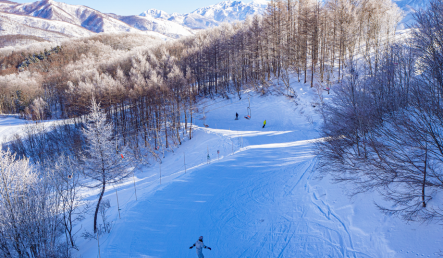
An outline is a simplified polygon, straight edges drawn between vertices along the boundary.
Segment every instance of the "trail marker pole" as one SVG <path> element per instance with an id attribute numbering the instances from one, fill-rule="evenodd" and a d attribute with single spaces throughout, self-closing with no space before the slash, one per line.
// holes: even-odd
<path id="1" fill-rule="evenodd" d="M 133 170 L 133 180 L 135 193 L 136 201 L 137 201 L 136 185 L 135 182 L 135 174 Z"/>
<path id="2" fill-rule="evenodd" d="M 116 192 L 117 203 L 118 207 L 119 219 L 121 218 L 120 213 L 119 203 L 117 190 L 114 185 L 114 188 Z"/>
<path id="3" fill-rule="evenodd" d="M 210 157 L 208 145 L 207 146 L 207 154 L 208 152 L 207 157 L 207 164 L 210 164 Z"/>
<path id="4" fill-rule="evenodd" d="M 248 97 L 249 106 L 248 104 L 250 114 L 248 115 L 252 116 L 252 112 L 250 108 L 250 97 Z"/>
<path id="5" fill-rule="evenodd" d="M 99 238 L 99 233 L 97 229 L 97 234 L 98 248 L 99 258 L 101 258 L 100 251 Z"/>

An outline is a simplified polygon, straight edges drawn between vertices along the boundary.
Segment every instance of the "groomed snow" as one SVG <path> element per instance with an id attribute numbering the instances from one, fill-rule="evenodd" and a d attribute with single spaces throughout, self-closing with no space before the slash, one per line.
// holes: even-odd
<path id="1" fill-rule="evenodd" d="M 206 245 L 211 247 L 212 251 L 204 250 L 205 257 L 429 257 L 436 257 L 442 244 L 441 226 L 433 224 L 406 223 L 395 217 L 383 215 L 375 207 L 373 202 L 380 199 L 376 194 L 365 194 L 349 200 L 340 186 L 331 184 L 329 179 L 318 180 L 315 168 L 317 160 L 314 153 L 314 141 L 319 140 L 318 129 L 322 119 L 312 104 L 317 101 L 314 92 L 306 85 L 294 84 L 300 98 L 297 106 L 294 100 L 283 96 L 261 96 L 250 92 L 252 119 L 247 121 L 243 116 L 247 114 L 248 96 L 243 93 L 241 102 L 237 99 L 205 101 L 199 107 L 205 106 L 206 120 L 195 119 L 193 140 L 186 140 L 179 148 L 165 154 L 162 165 L 156 163 L 135 173 L 138 198 L 136 202 L 132 179 L 123 184 L 109 188 L 104 197 L 112 202 L 108 219 L 114 222 L 112 232 L 100 238 L 100 255 L 107 258 L 118 257 L 197 257 L 194 249 L 188 249 L 202 234 Z M 80 249 L 74 257 L 98 258 L 98 243 L 94 240 L 84 240 L 79 237 L 78 242 Z M 92 231 L 92 213 L 77 229 Z M 85 192 L 86 198 L 93 206 L 97 198 L 96 191 Z M 121 220 L 118 215 L 115 189 L 118 190 Z M 6 121 L 3 117 L 0 121 L 0 132 Z M 235 112 L 239 113 L 240 120 L 234 120 Z M 206 164 L 208 150 L 210 155 L 210 164 Z M 262 125 L 265 118 L 268 124 L 263 130 Z M 209 128 L 202 127 L 205 121 Z M 217 149 L 221 153 L 218 160 Z M 160 168 L 162 178 L 160 183 Z"/>
<path id="2" fill-rule="evenodd" d="M 375 207 L 373 202 L 378 199 L 377 194 L 368 194 L 349 200 L 340 186 L 331 184 L 329 179 L 316 180 L 314 142 L 319 139 L 317 130 L 322 120 L 311 103 L 316 101 L 314 92 L 306 86 L 297 85 L 300 99 L 297 106 L 292 99 L 281 96 L 261 96 L 251 93 L 252 120 L 246 120 L 248 100 L 245 93 L 241 102 L 236 99 L 207 101 L 205 105 L 206 120 L 197 120 L 193 139 L 186 142 L 172 153 L 167 153 L 161 166 L 162 180 L 160 185 L 160 167 L 158 163 L 136 174 L 138 200 L 135 201 L 134 189 L 131 181 L 117 187 L 122 219 L 118 219 L 115 189 L 110 189 L 106 195 L 113 205 L 110 218 L 115 222 L 111 233 L 100 239 L 101 257 L 196 257 L 195 251 L 188 248 L 203 234 L 205 244 L 213 249 L 204 251 L 205 257 L 408 257 L 413 256 L 434 257 L 442 244 L 441 227 L 436 225 L 407 224 L 397 218 L 383 215 Z M 97 257 L 97 242 L 80 240 L 81 249 L 78 255 L 84 257 Z M 83 222 L 83 228 L 92 229 L 92 220 Z M 239 112 L 240 120 L 234 121 L 235 112 Z M 207 165 L 207 150 L 212 160 Z M 267 122 L 265 129 L 261 127 L 265 118 Z M 186 159 L 186 174 L 184 164 L 184 155 Z M 209 128 L 202 127 L 205 121 Z M 220 160 L 216 151 L 220 150 Z"/>

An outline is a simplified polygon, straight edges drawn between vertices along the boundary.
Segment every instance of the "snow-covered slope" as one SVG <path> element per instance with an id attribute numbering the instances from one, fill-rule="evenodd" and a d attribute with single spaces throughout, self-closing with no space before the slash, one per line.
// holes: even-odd
<path id="1" fill-rule="evenodd" d="M 142 31 L 150 31 L 157 32 L 166 36 L 173 38 L 179 38 L 185 36 L 189 36 L 194 34 L 194 31 L 188 28 L 174 22 L 162 19 L 156 18 L 151 17 L 153 16 L 121 16 L 115 15 L 114 17 L 120 20 L 133 27 Z"/>
<path id="2" fill-rule="evenodd" d="M 429 4 L 429 0 L 393 0 L 393 2 L 397 4 L 399 8 L 401 8 L 404 13 L 405 17 L 403 18 L 402 23 L 403 27 L 406 27 L 413 24 L 413 13 L 421 9 L 426 9 L 426 8 Z"/>
<path id="3" fill-rule="evenodd" d="M 31 16 L 70 23 L 76 25 L 81 26 L 93 32 L 134 32 L 136 29 L 116 19 L 86 6 L 75 5 L 71 5 L 51 0 L 43 0 L 38 2 L 16 5 L 12 6 L 0 5 L 0 11 L 14 14 Z"/>
<path id="4" fill-rule="evenodd" d="M 49 20 L 36 17 L 4 13 L 0 13 L 0 36 L 9 35 L 25 35 L 36 36 L 51 41 L 59 41 L 71 37 L 81 37 L 93 35 L 94 33 L 80 26 L 74 25 L 66 22 Z"/>
<path id="5" fill-rule="evenodd" d="M 293 100 L 282 96 L 251 94 L 252 120 L 234 120 L 236 111 L 242 116 L 247 114 L 248 99 L 244 93 L 242 101 L 219 99 L 199 104 L 206 107 L 206 121 L 195 119 L 194 136 L 193 140 L 185 140 L 179 148 L 167 153 L 161 165 L 157 163 L 136 172 L 137 201 L 132 180 L 109 188 L 104 197 L 110 200 L 109 220 L 113 223 L 112 231 L 100 238 L 100 257 L 114 258 L 129 257 L 172 257 L 189 258 L 196 257 L 195 250 L 188 250 L 200 235 L 204 235 L 204 243 L 213 249 L 203 251 L 206 257 L 435 257 L 442 245 L 441 227 L 433 224 L 406 223 L 393 216 L 385 215 L 378 211 L 373 202 L 381 198 L 375 194 L 365 194 L 349 200 L 340 186 L 332 184 L 328 179 L 318 180 L 315 167 L 317 161 L 314 150 L 319 135 L 317 130 L 322 120 L 320 115 L 310 103 L 315 100 L 315 92 L 308 86 L 293 82 L 301 100 L 296 105 Z M 79 240 L 77 257 L 94 258 L 98 256 L 98 244 L 96 240 Z M 82 223 L 81 231 L 92 229 L 92 216 L 88 216 Z M 88 200 L 96 202 L 97 192 L 90 192 Z M 116 190 L 118 191 L 120 218 L 117 207 Z M 267 124 L 265 128 L 261 126 L 266 118 Z M 203 122 L 210 126 L 206 129 Z"/>
<path id="6" fill-rule="evenodd" d="M 10 1 L 4 0 L 0 0 L 0 5 L 17 5 L 18 3 Z"/>
<path id="7" fill-rule="evenodd" d="M 150 17 L 158 19 L 162 19 L 172 21 L 192 29 L 202 29 L 217 26 L 224 22 L 244 21 L 248 15 L 263 14 L 267 5 L 267 1 L 263 0 L 254 1 L 250 3 L 244 3 L 240 1 L 230 1 L 225 1 L 218 4 L 212 5 L 198 9 L 188 14 L 180 14 L 174 13 L 170 15 L 163 11 L 154 9 L 150 9 L 140 14 L 140 16 Z"/>

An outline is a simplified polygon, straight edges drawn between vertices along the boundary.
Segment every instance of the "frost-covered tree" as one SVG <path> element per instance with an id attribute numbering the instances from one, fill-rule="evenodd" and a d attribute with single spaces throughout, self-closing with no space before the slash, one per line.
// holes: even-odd
<path id="1" fill-rule="evenodd" d="M 76 248 L 75 239 L 75 233 L 73 229 L 77 222 L 81 221 L 84 217 L 85 208 L 80 208 L 81 195 L 78 192 L 80 176 L 78 169 L 77 162 L 71 158 L 64 155 L 61 155 L 56 161 L 51 170 L 52 182 L 55 190 L 60 199 L 61 223 L 63 225 L 67 243 L 73 248 Z"/>
<path id="2" fill-rule="evenodd" d="M 0 257 L 69 257 L 64 250 L 66 246 L 60 240 L 60 234 L 62 230 L 59 218 L 59 199 L 51 183 L 51 178 L 43 171 L 38 172 L 37 168 L 30 165 L 28 159 L 17 157 L 9 151 L 0 150 Z"/>
<path id="3" fill-rule="evenodd" d="M 33 111 L 36 120 L 43 120 L 46 118 L 45 114 L 45 110 L 48 106 L 48 105 L 41 97 L 37 97 L 32 103 L 31 108 Z"/>
<path id="4" fill-rule="evenodd" d="M 37 179 L 37 175 L 32 170 L 27 159 L 21 159 L 15 160 L 15 155 L 7 151 L 0 150 L 0 200 L 0 230 L 4 243 L 0 244 L 0 249 L 5 257 L 12 257 L 14 253 L 21 257 L 27 254 L 27 249 L 28 245 L 26 236 L 23 228 L 26 217 L 23 217 L 24 213 L 23 207 L 26 200 L 24 200 L 32 191 L 32 185 L 36 183 Z"/>
<path id="5" fill-rule="evenodd" d="M 84 172 L 86 176 L 92 179 L 97 183 L 93 186 L 100 189 L 100 192 L 94 215 L 94 233 L 97 233 L 97 218 L 101 202 L 107 185 L 119 182 L 129 175 L 126 159 L 124 159 L 116 152 L 115 145 L 116 147 L 114 136 L 112 123 L 107 122 L 105 114 L 100 110 L 100 106 L 96 103 L 95 99 L 92 99 L 90 109 L 90 113 L 87 117 L 87 122 L 83 131 L 84 135 L 87 140 L 87 147 L 85 151 L 85 155 L 83 160 L 84 164 Z"/>

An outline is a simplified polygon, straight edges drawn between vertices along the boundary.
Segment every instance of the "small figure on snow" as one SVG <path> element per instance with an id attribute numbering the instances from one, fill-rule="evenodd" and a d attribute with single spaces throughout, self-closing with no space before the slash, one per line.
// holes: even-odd
<path id="1" fill-rule="evenodd" d="M 261 128 L 265 128 L 266 122 L 266 120 L 264 120 L 263 127 Z"/>
<path id="2" fill-rule="evenodd" d="M 238 113 L 236 111 L 236 119 L 234 120 L 238 120 Z"/>
<path id="3" fill-rule="evenodd" d="M 192 245 L 189 249 L 191 249 L 195 246 L 196 247 L 196 251 L 198 256 L 198 258 L 204 258 L 204 256 L 202 252 L 202 249 L 205 248 L 211 250 L 211 248 L 204 245 L 203 240 L 203 236 L 200 236 L 198 241 Z"/>

